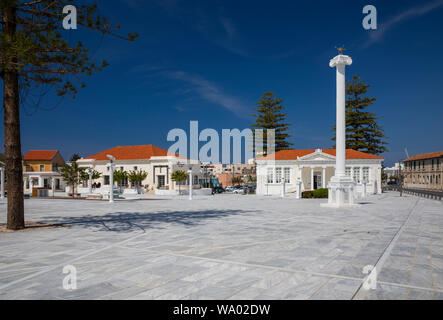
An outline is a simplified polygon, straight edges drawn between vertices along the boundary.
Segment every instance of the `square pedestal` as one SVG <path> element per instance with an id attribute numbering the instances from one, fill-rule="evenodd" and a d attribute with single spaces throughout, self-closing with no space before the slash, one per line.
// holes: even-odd
<path id="1" fill-rule="evenodd" d="M 351 178 L 346 176 L 342 177 L 338 177 L 334 176 L 331 179 L 328 185 L 328 204 L 322 204 L 320 206 L 329 207 L 359 206 L 354 203 L 354 195 L 355 183 Z"/>

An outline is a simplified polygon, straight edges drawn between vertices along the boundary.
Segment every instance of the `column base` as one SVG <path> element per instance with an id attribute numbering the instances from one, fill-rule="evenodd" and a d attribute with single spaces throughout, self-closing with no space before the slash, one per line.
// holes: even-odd
<path id="1" fill-rule="evenodd" d="M 328 204 L 321 204 L 322 207 L 332 207 L 336 208 L 340 207 L 359 206 L 359 205 L 354 203 L 355 194 L 354 193 L 355 188 L 355 184 L 353 180 L 349 177 L 345 176 L 335 176 L 331 178 L 328 187 Z"/>

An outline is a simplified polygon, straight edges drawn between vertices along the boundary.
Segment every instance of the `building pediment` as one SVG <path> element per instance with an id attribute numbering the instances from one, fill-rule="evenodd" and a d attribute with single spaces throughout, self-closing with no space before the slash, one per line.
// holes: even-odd
<path id="1" fill-rule="evenodd" d="M 335 156 L 333 156 L 329 154 L 323 152 L 319 149 L 314 152 L 310 154 L 298 158 L 297 160 L 302 161 L 328 161 L 335 160 Z"/>

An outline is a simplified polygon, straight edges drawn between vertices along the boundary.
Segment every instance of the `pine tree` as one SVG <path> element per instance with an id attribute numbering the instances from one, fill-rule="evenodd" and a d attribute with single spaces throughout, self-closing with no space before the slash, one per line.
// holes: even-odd
<path id="1" fill-rule="evenodd" d="M 369 85 L 360 80 L 360 76 L 354 76 L 352 80 L 346 82 L 346 93 L 347 97 L 346 102 L 346 148 L 373 154 L 379 154 L 388 151 L 385 145 L 387 144 L 384 140 L 385 136 L 382 128 L 377 122 L 380 118 L 373 113 L 366 111 L 366 108 L 372 105 L 376 100 L 376 98 L 365 97 Z M 333 129 L 335 135 L 336 127 L 334 125 Z M 335 136 L 331 139 L 335 141 Z"/>
<path id="2" fill-rule="evenodd" d="M 65 31 L 63 25 L 64 19 L 70 16 L 63 13 L 65 6 L 76 7 L 78 28 L 93 30 L 105 35 L 110 35 L 131 41 L 136 38 L 137 34 L 130 34 L 124 37 L 114 33 L 120 27 L 111 25 L 107 19 L 97 15 L 97 5 L 84 4 L 79 0 L 0 0 L 0 76 L 3 82 L 4 131 L 6 166 L 6 175 L 8 183 L 7 228 L 15 230 L 23 229 L 25 225 L 24 220 L 23 181 L 20 131 L 20 105 L 24 104 L 25 95 L 21 95 L 32 90 L 45 91 L 52 87 L 59 96 L 69 95 L 74 97 L 79 88 L 85 87 L 83 83 L 77 84 L 71 81 L 72 78 L 78 79 L 83 76 L 88 76 L 108 65 L 105 61 L 97 64 L 90 59 L 90 55 L 87 48 L 80 42 L 73 44 L 66 40 L 67 34 L 77 30 Z M 67 22 L 73 23 L 72 19 Z"/>
<path id="3" fill-rule="evenodd" d="M 252 115 L 256 118 L 256 122 L 252 126 L 252 128 L 259 129 L 263 129 L 263 151 L 265 156 L 269 147 L 267 141 L 267 133 L 266 129 L 275 129 L 275 142 L 274 147 L 275 151 L 290 149 L 291 143 L 286 140 L 292 136 L 285 132 L 288 130 L 290 124 L 285 122 L 285 120 L 287 113 L 283 113 L 284 106 L 282 105 L 283 99 L 278 98 L 271 92 L 266 92 L 257 102 L 257 106 L 254 110 L 258 113 Z M 254 146 L 254 153 L 261 146 Z M 255 129 L 253 133 L 255 138 Z"/>

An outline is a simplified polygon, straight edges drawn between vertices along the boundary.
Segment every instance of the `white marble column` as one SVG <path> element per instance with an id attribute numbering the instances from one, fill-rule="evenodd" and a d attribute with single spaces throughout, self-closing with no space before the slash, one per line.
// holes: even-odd
<path id="1" fill-rule="evenodd" d="M 3 167 L 0 168 L 1 176 L 1 180 L 0 197 L 2 199 L 4 199 L 5 193 L 5 168 Z"/>
<path id="2" fill-rule="evenodd" d="M 189 200 L 192 200 L 192 196 L 193 182 L 192 170 L 188 170 L 189 180 Z"/>
<path id="3" fill-rule="evenodd" d="M 88 168 L 89 177 L 88 186 L 89 191 L 88 191 L 90 195 L 92 192 L 92 168 Z"/>
<path id="4" fill-rule="evenodd" d="M 326 168 L 324 165 L 322 168 L 322 188 L 326 188 Z"/>
<path id="5" fill-rule="evenodd" d="M 359 179 L 360 183 L 362 183 L 363 179 L 363 168 L 364 167 L 360 166 Z"/>
<path id="6" fill-rule="evenodd" d="M 299 166 L 299 177 L 298 179 L 300 180 L 301 184 L 300 188 L 302 188 L 303 182 L 302 172 L 303 170 L 303 166 Z"/>
<path id="7" fill-rule="evenodd" d="M 330 60 L 329 66 L 332 68 L 336 68 L 336 155 L 335 174 L 331 179 L 329 183 L 328 188 L 330 195 L 328 204 L 321 204 L 328 206 L 340 207 L 344 205 L 353 205 L 353 195 L 351 191 L 354 185 L 352 178 L 346 176 L 346 134 L 345 129 L 346 125 L 345 102 L 345 68 L 352 64 L 352 59 L 348 56 L 341 54 L 341 49 L 339 54 Z"/>
<path id="8" fill-rule="evenodd" d="M 55 193 L 55 178 L 53 177 L 51 177 L 51 184 L 52 194 L 54 197 Z"/>

